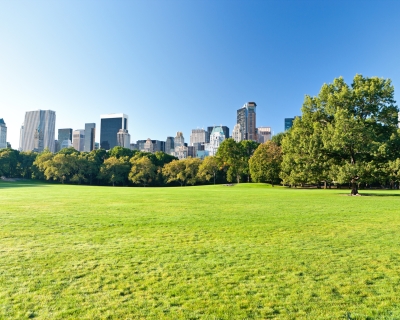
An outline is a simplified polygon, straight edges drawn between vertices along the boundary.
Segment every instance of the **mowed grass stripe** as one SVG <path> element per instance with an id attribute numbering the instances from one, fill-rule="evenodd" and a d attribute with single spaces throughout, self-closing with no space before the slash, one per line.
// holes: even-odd
<path id="1" fill-rule="evenodd" d="M 0 182 L 0 189 L 0 309 L 0 318 L 77 319 L 263 319 L 268 318 L 287 319 L 366 318 L 391 319 L 400 318 L 400 254 L 399 215 L 400 191 L 364 191 L 371 196 L 348 197 L 345 190 L 300 190 L 254 184 L 245 184 L 232 187 L 214 186 L 163 188 L 121 188 Z"/>

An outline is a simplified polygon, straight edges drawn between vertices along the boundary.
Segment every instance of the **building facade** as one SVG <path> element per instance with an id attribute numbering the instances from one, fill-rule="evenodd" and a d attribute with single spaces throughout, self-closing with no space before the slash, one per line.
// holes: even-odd
<path id="1" fill-rule="evenodd" d="M 258 142 L 260 143 L 264 143 L 270 140 L 271 140 L 271 135 L 272 137 L 271 131 L 271 127 L 260 127 L 258 128 L 257 129 Z"/>
<path id="2" fill-rule="evenodd" d="M 220 145 L 225 139 L 225 135 L 223 131 L 222 127 L 214 127 L 214 128 L 210 136 L 210 142 L 206 144 L 204 144 L 204 150 L 206 151 L 206 155 L 211 156 L 215 156 Z"/>
<path id="3" fill-rule="evenodd" d="M 73 148 L 77 150 L 78 151 L 84 151 L 85 141 L 85 130 L 83 129 L 78 129 L 73 131 L 72 144 Z"/>
<path id="4" fill-rule="evenodd" d="M 61 128 L 63 129 L 58 129 L 58 151 L 62 149 L 66 147 L 65 146 L 69 147 L 72 146 L 72 139 L 73 129 L 71 128 Z"/>
<path id="5" fill-rule="evenodd" d="M 219 126 L 217 126 L 221 128 L 225 136 L 225 139 L 228 139 L 230 136 L 229 127 L 225 126 L 221 126 L 223 125 Z M 208 135 L 208 141 L 206 142 L 210 142 L 210 137 L 213 130 L 216 126 L 209 126 L 207 127 Z"/>
<path id="6" fill-rule="evenodd" d="M 121 147 L 128 148 L 130 148 L 130 135 L 128 132 L 128 130 L 122 129 L 121 128 L 117 134 L 117 145 Z"/>
<path id="7" fill-rule="evenodd" d="M 3 118 L 0 118 L 0 149 L 7 148 L 7 128 Z"/>
<path id="8" fill-rule="evenodd" d="M 237 142 L 239 142 L 243 140 L 241 127 L 239 123 L 237 123 L 234 127 L 232 134 L 232 138 Z"/>
<path id="9" fill-rule="evenodd" d="M 86 123 L 85 126 L 85 135 L 84 150 L 85 152 L 89 152 L 95 149 L 95 142 L 96 124 L 94 123 Z"/>
<path id="10" fill-rule="evenodd" d="M 185 145 L 184 144 L 184 140 L 183 133 L 181 132 L 177 132 L 176 137 L 174 139 L 174 146 L 175 148 L 181 146 Z"/>
<path id="11" fill-rule="evenodd" d="M 203 129 L 192 129 L 192 132 L 190 138 L 190 146 L 192 146 L 196 143 L 208 143 L 209 141 L 209 132 Z"/>
<path id="12" fill-rule="evenodd" d="M 23 133 L 22 151 L 32 151 L 41 152 L 47 147 L 51 152 L 55 152 L 55 129 L 56 115 L 55 111 L 49 110 L 38 110 L 26 112 L 25 117 Z"/>
<path id="13" fill-rule="evenodd" d="M 174 137 L 167 137 L 165 144 L 165 153 L 169 154 L 173 154 L 175 148 L 174 147 Z"/>
<path id="14" fill-rule="evenodd" d="M 100 146 L 102 149 L 109 150 L 118 145 L 117 136 L 120 129 L 127 130 L 128 126 L 128 116 L 122 113 L 117 114 L 111 114 L 101 115 L 100 138 Z"/>
<path id="15" fill-rule="evenodd" d="M 286 131 L 290 129 L 293 125 L 294 118 L 285 118 L 284 121 L 284 130 Z"/>
<path id="16" fill-rule="evenodd" d="M 257 106 L 255 102 L 246 102 L 241 109 L 237 110 L 237 124 L 240 124 L 241 133 L 242 137 L 242 140 L 250 140 L 257 141 L 256 122 L 256 106 Z"/>

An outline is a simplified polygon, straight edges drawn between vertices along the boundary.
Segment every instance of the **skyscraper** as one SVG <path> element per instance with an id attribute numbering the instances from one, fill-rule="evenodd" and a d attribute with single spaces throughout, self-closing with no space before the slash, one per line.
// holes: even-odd
<path id="1" fill-rule="evenodd" d="M 241 109 L 237 110 L 237 124 L 240 124 L 241 133 L 243 140 L 250 140 L 257 141 L 256 122 L 256 106 L 257 106 L 255 102 L 246 102 Z"/>
<path id="2" fill-rule="evenodd" d="M 94 150 L 95 144 L 95 138 L 96 124 L 94 123 L 86 123 L 85 126 L 85 134 L 84 151 L 87 152 Z"/>
<path id="3" fill-rule="evenodd" d="M 68 147 L 72 145 L 72 139 L 73 129 L 71 128 L 61 128 L 63 129 L 58 129 L 58 143 L 59 147 L 58 149 L 60 150 L 66 147 Z"/>
<path id="4" fill-rule="evenodd" d="M 20 131 L 19 149 L 17 150 L 22 151 L 23 144 L 24 138 L 24 122 L 21 126 Z"/>
<path id="5" fill-rule="evenodd" d="M 22 143 L 22 151 L 32 151 L 41 152 L 47 147 L 51 152 L 55 152 L 55 129 L 56 115 L 55 111 L 49 110 L 38 110 L 26 112 L 25 116 L 24 127 L 24 135 Z"/>
<path id="6" fill-rule="evenodd" d="M 7 148 L 7 128 L 5 123 L 3 119 L 4 118 L 0 118 L 0 149 Z"/>
<path id="7" fill-rule="evenodd" d="M 128 116 L 122 113 L 117 114 L 113 114 L 101 115 L 100 139 L 100 146 L 102 149 L 109 150 L 118 145 L 117 136 L 120 129 L 127 130 L 128 124 Z"/>
<path id="8" fill-rule="evenodd" d="M 172 137 L 167 137 L 165 145 L 165 153 L 170 154 L 172 154 L 174 151 L 174 138 Z"/>
<path id="9" fill-rule="evenodd" d="M 85 139 L 85 130 L 83 129 L 78 129 L 73 131 L 73 137 L 72 144 L 75 150 L 76 149 L 78 151 L 84 151 Z"/>

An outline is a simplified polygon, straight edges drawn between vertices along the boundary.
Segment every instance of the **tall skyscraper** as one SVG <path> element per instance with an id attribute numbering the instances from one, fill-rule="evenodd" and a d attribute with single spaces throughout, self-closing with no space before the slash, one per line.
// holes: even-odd
<path id="1" fill-rule="evenodd" d="M 0 149 L 7 148 L 7 128 L 3 118 L 0 118 Z"/>
<path id="2" fill-rule="evenodd" d="M 78 151 L 84 151 L 85 139 L 85 130 L 83 129 L 78 129 L 73 131 L 72 144 L 75 150 L 76 149 Z"/>
<path id="3" fill-rule="evenodd" d="M 173 153 L 175 148 L 174 145 L 174 138 L 172 137 L 167 137 L 165 145 L 165 153 L 170 154 L 172 154 Z"/>
<path id="4" fill-rule="evenodd" d="M 122 113 L 114 114 L 101 115 L 100 139 L 100 146 L 102 149 L 109 150 L 118 145 L 117 136 L 118 132 L 122 129 L 127 130 L 128 126 L 128 116 Z"/>
<path id="5" fill-rule="evenodd" d="M 23 144 L 24 138 L 24 122 L 21 126 L 20 131 L 19 149 L 17 150 L 22 151 Z"/>
<path id="6" fill-rule="evenodd" d="M 242 133 L 242 139 L 245 140 L 250 140 L 257 141 L 256 122 L 256 106 L 257 106 L 255 102 L 248 102 L 244 104 L 244 105 L 241 109 L 237 110 L 237 124 L 240 124 L 240 128 Z"/>
<path id="7" fill-rule="evenodd" d="M 84 151 L 87 152 L 94 150 L 95 146 L 95 140 L 96 124 L 94 123 L 86 123 L 85 126 L 85 134 Z"/>
<path id="8" fill-rule="evenodd" d="M 24 134 L 22 146 L 22 151 L 32 151 L 41 152 L 47 147 L 51 152 L 55 152 L 55 129 L 56 115 L 55 111 L 49 110 L 38 110 L 26 112 L 25 116 L 24 127 Z"/>
<path id="9" fill-rule="evenodd" d="M 63 129 L 58 129 L 58 149 L 60 150 L 66 147 L 72 146 L 72 139 L 73 129 L 71 128 L 61 128 Z"/>
<path id="10" fill-rule="evenodd" d="M 196 143 L 205 143 L 209 142 L 209 136 L 208 131 L 206 131 L 203 129 L 192 129 L 192 132 L 190 138 L 190 145 L 193 146 L 195 142 Z"/>

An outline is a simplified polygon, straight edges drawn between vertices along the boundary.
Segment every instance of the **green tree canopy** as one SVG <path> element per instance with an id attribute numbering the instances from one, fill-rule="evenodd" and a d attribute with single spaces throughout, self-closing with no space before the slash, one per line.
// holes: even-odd
<path id="1" fill-rule="evenodd" d="M 397 130 L 398 110 L 394 100 L 394 88 L 389 79 L 383 79 L 375 77 L 369 78 L 356 74 L 351 85 L 347 85 L 341 77 L 334 80 L 332 84 L 324 84 L 316 97 L 306 96 L 302 109 L 302 119 L 296 119 L 292 128 L 282 142 L 284 156 L 282 177 L 284 181 L 293 182 L 308 182 L 326 181 L 330 179 L 340 183 L 351 183 L 353 195 L 358 194 L 358 183 L 362 181 L 369 181 L 374 171 L 379 170 L 389 161 L 396 159 L 399 155 L 398 143 L 399 137 Z"/>
<path id="2" fill-rule="evenodd" d="M 282 159 L 282 155 L 281 148 L 272 141 L 267 142 L 259 145 L 259 146 L 252 156 L 249 161 L 250 171 L 253 181 L 258 182 L 270 182 L 272 185 L 279 180 L 279 176 Z"/>

